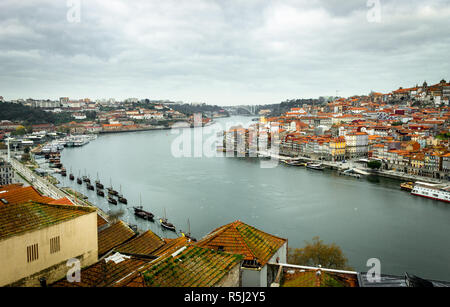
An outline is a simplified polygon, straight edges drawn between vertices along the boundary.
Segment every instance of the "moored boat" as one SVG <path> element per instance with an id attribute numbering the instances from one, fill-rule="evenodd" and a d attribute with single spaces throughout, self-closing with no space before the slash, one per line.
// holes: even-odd
<path id="1" fill-rule="evenodd" d="M 160 223 L 162 227 L 168 230 L 172 231 L 176 231 L 176 229 L 174 225 L 172 223 L 168 222 L 168 219 L 166 217 L 166 211 L 164 208 L 164 218 L 160 218 Z"/>
<path id="2" fill-rule="evenodd" d="M 300 161 L 290 160 L 282 160 L 282 162 L 290 166 L 302 167 L 307 165 L 308 164 Z"/>
<path id="3" fill-rule="evenodd" d="M 103 190 L 99 190 L 98 188 L 97 193 L 97 195 L 102 197 L 106 196 L 105 195 Z"/>
<path id="4" fill-rule="evenodd" d="M 146 220 L 153 221 L 154 215 L 151 213 L 142 209 L 142 206 L 138 206 L 140 207 L 134 207 L 134 212 L 136 216 Z"/>
<path id="5" fill-rule="evenodd" d="M 117 196 L 120 203 L 125 204 L 127 204 L 127 199 L 123 197 L 121 186 L 120 187 L 120 192 Z"/>
<path id="6" fill-rule="evenodd" d="M 191 240 L 192 241 L 196 242 L 198 240 L 192 236 L 190 230 L 190 223 L 188 218 L 188 231 L 186 232 L 180 231 L 181 235 Z"/>
<path id="7" fill-rule="evenodd" d="M 108 190 L 108 194 L 115 196 L 119 195 L 118 194 L 118 192 L 117 191 L 113 189 L 112 185 L 112 181 L 110 179 L 110 187 L 106 189 Z"/>
<path id="8" fill-rule="evenodd" d="M 95 182 L 96 187 L 99 189 L 104 189 L 104 185 L 102 184 L 101 183 L 99 179 L 98 172 L 97 175 L 97 180 Z"/>
<path id="9" fill-rule="evenodd" d="M 99 182 L 101 181 L 96 181 L 95 183 L 97 188 L 99 189 L 103 189 L 104 187 L 104 185 Z"/>
<path id="10" fill-rule="evenodd" d="M 117 200 L 112 197 L 109 195 L 108 194 L 108 198 L 107 198 L 109 203 L 116 205 L 117 205 Z"/>
<path id="11" fill-rule="evenodd" d="M 411 192 L 413 190 L 414 186 L 414 182 L 405 182 L 400 184 L 401 189 L 406 191 Z"/>
<path id="12" fill-rule="evenodd" d="M 325 168 L 322 164 L 318 163 L 308 163 L 306 166 L 307 168 L 315 170 L 323 171 Z"/>
<path id="13" fill-rule="evenodd" d="M 450 202 L 450 186 L 445 184 L 433 184 L 422 182 L 416 182 L 413 189 L 412 188 L 411 194 L 414 195 L 436 200 L 447 202 Z"/>
<path id="14" fill-rule="evenodd" d="M 169 230 L 173 231 L 177 231 L 176 230 L 175 226 L 171 223 L 170 224 L 166 218 L 161 218 L 160 221 L 162 227 Z"/>

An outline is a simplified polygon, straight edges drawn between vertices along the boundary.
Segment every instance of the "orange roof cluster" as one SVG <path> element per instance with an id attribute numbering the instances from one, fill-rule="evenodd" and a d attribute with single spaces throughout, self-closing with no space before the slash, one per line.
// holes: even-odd
<path id="1" fill-rule="evenodd" d="M 144 269 L 137 273 L 123 280 L 119 286 L 133 286 L 162 287 L 211 287 L 217 285 L 228 273 L 232 268 L 240 264 L 242 257 L 241 255 L 235 255 L 227 253 L 214 251 L 209 249 L 191 245 L 180 251 L 174 256 L 168 254 L 157 259 Z"/>
<path id="2" fill-rule="evenodd" d="M 5 200 L 9 204 L 18 204 L 33 201 L 33 202 L 46 203 L 54 202 L 55 200 L 53 198 L 42 196 L 36 189 L 31 186 L 26 187 L 15 187 L 9 190 L 0 192 L 0 199 Z M 6 202 L 0 202 L 0 206 Z"/>
<path id="3" fill-rule="evenodd" d="M 160 237 L 155 234 L 150 230 L 145 232 L 116 248 L 114 249 L 122 254 L 145 255 L 149 256 L 150 255 L 159 248 L 166 244 Z"/>
<path id="4" fill-rule="evenodd" d="M 68 282 L 66 277 L 59 281 L 52 284 L 51 287 L 110 287 L 115 286 L 118 282 L 145 265 L 148 264 L 148 260 L 138 259 L 139 258 L 124 257 L 123 261 L 117 262 L 111 260 L 107 261 L 104 259 L 86 268 L 82 269 L 80 282 Z"/>
<path id="5" fill-rule="evenodd" d="M 98 232 L 98 253 L 99 257 L 105 254 L 114 248 L 124 243 L 132 238 L 136 235 L 134 231 L 127 225 L 123 221 L 119 221 Z"/>
<path id="6" fill-rule="evenodd" d="M 96 211 L 96 209 L 88 207 L 75 206 L 53 205 L 34 202 L 26 202 L 28 203 L 11 204 L 0 206 L 0 239 L 4 239 L 14 235 L 17 235 L 28 231 L 41 229 L 53 225 L 85 215 Z"/>
<path id="7" fill-rule="evenodd" d="M 252 261 L 256 261 L 260 266 L 264 266 L 270 259 L 287 241 L 287 240 L 266 233 L 244 223 L 240 221 L 235 221 L 235 222 L 225 225 L 215 230 L 195 244 L 198 246 L 228 252 L 234 254 L 239 254 L 243 255 L 245 260 Z"/>

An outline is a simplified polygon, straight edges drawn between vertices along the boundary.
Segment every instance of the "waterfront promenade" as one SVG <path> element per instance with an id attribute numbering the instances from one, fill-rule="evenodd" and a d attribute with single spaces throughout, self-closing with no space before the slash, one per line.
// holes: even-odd
<path id="1" fill-rule="evenodd" d="M 342 171 L 352 169 L 360 172 L 382 177 L 405 181 L 419 181 L 440 184 L 450 184 L 450 182 L 445 180 L 440 180 L 433 178 L 404 173 L 392 170 L 379 170 L 375 171 L 368 168 L 362 167 L 361 163 L 357 163 L 358 159 L 350 160 L 343 162 L 336 162 L 328 161 L 316 160 L 306 157 L 299 156 L 297 157 L 291 157 L 285 156 L 268 151 L 258 151 L 258 156 L 264 158 L 269 158 L 281 160 L 294 161 L 301 161 L 319 163 L 333 170 Z"/>
<path id="2" fill-rule="evenodd" d="M 36 174 L 30 169 L 14 158 L 10 157 L 10 162 L 15 172 L 21 177 L 28 183 L 36 189 L 43 195 L 56 199 L 64 198 L 65 197 L 71 200 L 75 204 L 82 206 L 88 206 L 95 207 L 91 204 L 57 187 L 46 179 Z M 107 214 L 103 212 L 103 211 L 96 207 L 99 213 L 102 217 L 107 217 Z M 1 152 L 0 156 L 6 160 L 9 158 Z"/>

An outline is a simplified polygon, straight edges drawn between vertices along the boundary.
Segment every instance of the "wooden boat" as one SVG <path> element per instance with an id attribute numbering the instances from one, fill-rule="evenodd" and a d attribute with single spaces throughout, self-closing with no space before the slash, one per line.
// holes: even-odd
<path id="1" fill-rule="evenodd" d="M 149 221 L 153 221 L 154 215 L 151 213 L 142 209 L 142 206 L 138 207 L 134 207 L 134 213 L 136 216 Z"/>
<path id="2" fill-rule="evenodd" d="M 90 190 L 94 191 L 94 186 L 89 183 L 87 185 L 87 189 Z"/>
<path id="3" fill-rule="evenodd" d="M 97 193 L 97 195 L 103 197 L 106 195 L 104 193 L 103 190 L 99 190 L 98 188 Z"/>
<path id="4" fill-rule="evenodd" d="M 160 221 L 162 227 L 168 230 L 172 231 L 176 231 L 176 230 L 175 226 L 171 223 L 170 224 L 166 218 L 161 218 Z"/>
<path id="5" fill-rule="evenodd" d="M 120 188 L 120 194 L 117 195 L 119 202 L 123 204 L 127 204 L 127 199 L 123 197 L 121 190 L 121 186 Z"/>
<path id="6" fill-rule="evenodd" d="M 113 189 L 112 185 L 112 181 L 111 180 L 111 184 L 109 188 L 107 188 L 108 192 L 108 194 L 116 196 L 118 195 L 118 192 Z"/>
<path id="7" fill-rule="evenodd" d="M 98 176 L 98 172 L 97 175 L 97 180 L 95 182 L 96 187 L 99 189 L 104 189 L 104 185 L 102 184 L 101 183 Z"/>
<path id="8" fill-rule="evenodd" d="M 109 203 L 116 205 L 117 205 L 117 200 L 112 197 L 109 195 L 108 194 L 108 198 L 107 198 Z"/>
<path id="9" fill-rule="evenodd" d="M 190 228 L 190 223 L 188 218 L 188 232 L 185 232 L 181 231 L 181 235 L 189 239 L 194 242 L 198 241 L 195 239 L 197 238 L 195 238 L 191 235 Z"/>
<path id="10" fill-rule="evenodd" d="M 162 227 L 168 230 L 172 231 L 176 231 L 176 230 L 175 226 L 171 223 L 169 223 L 167 218 L 165 217 L 164 218 L 160 218 L 160 222 Z M 164 215 L 166 216 L 165 211 L 164 209 Z"/>
<path id="11" fill-rule="evenodd" d="M 127 204 L 127 199 L 123 197 L 119 196 L 118 198 L 119 202 L 123 204 Z"/>
<path id="12" fill-rule="evenodd" d="M 410 192 L 413 190 L 414 186 L 414 182 L 405 182 L 400 184 L 401 190 L 407 191 Z"/>

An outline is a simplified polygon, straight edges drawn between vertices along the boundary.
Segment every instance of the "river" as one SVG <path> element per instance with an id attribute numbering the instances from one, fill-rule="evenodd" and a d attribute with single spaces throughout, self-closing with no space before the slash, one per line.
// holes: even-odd
<path id="1" fill-rule="evenodd" d="M 162 230 L 158 222 L 153 223 L 135 219 L 132 206 L 139 205 L 140 194 L 144 208 L 158 216 L 164 216 L 164 209 L 170 222 L 176 225 L 178 230 L 186 230 L 189 218 L 193 237 L 200 238 L 220 226 L 236 220 L 241 220 L 266 232 L 289 239 L 289 247 L 302 247 L 305 241 L 318 236 L 327 243 L 335 243 L 340 246 L 349 260 L 350 266 L 359 271 L 368 271 L 367 259 L 378 258 L 381 262 L 381 269 L 384 274 L 403 274 L 407 272 L 431 279 L 450 280 L 450 205 L 440 202 L 413 196 L 400 190 L 398 181 L 380 178 L 358 179 L 340 176 L 330 171 L 323 172 L 280 165 L 274 168 L 262 168 L 259 160 L 250 158 L 200 157 L 174 157 L 171 145 L 181 137 L 167 130 L 100 135 L 96 140 L 81 148 L 68 148 L 63 151 L 61 160 L 68 171 L 72 168 L 74 175 L 87 173 L 94 182 L 98 175 L 106 188 L 111 183 L 116 190 L 121 189 L 129 205 L 111 205 L 103 198 L 66 178 L 58 177 L 62 186 L 70 186 L 87 195 L 90 201 L 106 212 L 123 210 L 123 220 L 144 230 L 150 229 L 162 237 L 175 237 L 174 233 Z M 251 119 L 244 117 L 218 119 L 209 129 L 225 128 L 230 122 L 247 124 Z M 202 128 L 186 129 L 192 136 Z M 204 140 L 216 134 L 211 132 Z"/>

